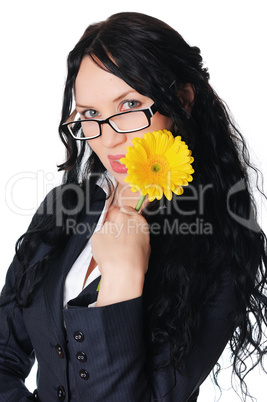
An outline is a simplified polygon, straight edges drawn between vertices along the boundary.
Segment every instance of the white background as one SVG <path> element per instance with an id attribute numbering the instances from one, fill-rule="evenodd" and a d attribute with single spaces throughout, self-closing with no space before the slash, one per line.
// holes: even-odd
<path id="1" fill-rule="evenodd" d="M 41 2 L 36 0 L 15 1 L 5 2 L 0 11 L 1 19 L 0 27 L 1 41 L 1 118 L 0 122 L 1 148 L 1 252 L 0 288 L 4 283 L 5 273 L 13 256 L 15 240 L 26 230 L 32 215 L 47 192 L 61 181 L 61 174 L 57 173 L 56 165 L 64 161 L 64 148 L 58 139 L 57 130 L 60 116 L 63 86 L 66 76 L 66 57 L 89 24 L 106 18 L 113 13 L 121 11 L 138 11 L 160 18 L 178 30 L 190 44 L 200 47 L 205 64 L 210 69 L 211 83 L 230 108 L 240 129 L 246 138 L 251 152 L 252 160 L 265 175 L 267 170 L 266 157 L 266 94 L 267 90 L 266 69 L 266 14 L 264 1 L 229 0 L 221 1 L 198 0 L 184 1 L 143 1 L 127 2 L 120 0 L 107 1 L 59 0 Z M 253 395 L 258 398 L 258 402 L 266 402 L 266 375 L 256 369 L 246 380 Z M 221 402 L 234 402 L 240 400 L 231 389 L 229 369 L 221 377 L 221 384 L 225 389 Z M 214 402 L 219 395 L 208 378 L 201 390 L 200 402 Z M 265 209 L 262 199 L 257 198 L 261 225 L 266 229 Z M 26 380 L 30 390 L 34 389 L 35 372 Z M 224 359 L 228 356 L 226 351 Z"/>

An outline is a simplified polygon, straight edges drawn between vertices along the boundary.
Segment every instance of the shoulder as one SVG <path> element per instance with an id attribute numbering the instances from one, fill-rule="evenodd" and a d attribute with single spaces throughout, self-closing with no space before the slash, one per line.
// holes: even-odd
<path id="1" fill-rule="evenodd" d="M 42 226 L 46 222 L 50 222 L 58 227 L 62 225 L 66 216 L 73 216 L 78 217 L 84 213 L 85 209 L 89 210 L 93 204 L 102 204 L 106 197 L 105 193 L 99 185 L 92 183 L 88 180 L 81 184 L 79 183 L 65 183 L 55 187 L 46 195 L 33 217 L 28 230 Z"/>

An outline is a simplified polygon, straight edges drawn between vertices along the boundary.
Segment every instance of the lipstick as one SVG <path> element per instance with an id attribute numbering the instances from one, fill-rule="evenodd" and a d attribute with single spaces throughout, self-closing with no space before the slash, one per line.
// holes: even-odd
<path id="1" fill-rule="evenodd" d="M 119 173 L 127 173 L 127 167 L 123 164 L 120 161 L 121 157 L 122 158 L 126 156 L 123 154 L 118 154 L 116 155 L 108 155 L 108 157 L 111 167 L 112 168 L 114 172 Z"/>

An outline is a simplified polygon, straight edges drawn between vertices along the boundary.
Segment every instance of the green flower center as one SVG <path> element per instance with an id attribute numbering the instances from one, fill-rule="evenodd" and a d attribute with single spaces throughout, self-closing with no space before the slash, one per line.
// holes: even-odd
<path id="1" fill-rule="evenodd" d="M 151 169 L 153 173 L 159 173 L 162 169 L 162 167 L 160 163 L 156 162 L 151 165 Z"/>
<path id="2" fill-rule="evenodd" d="M 152 174 L 159 175 L 164 174 L 168 165 L 168 162 L 164 155 L 155 155 L 149 160 L 148 161 L 149 167 Z"/>

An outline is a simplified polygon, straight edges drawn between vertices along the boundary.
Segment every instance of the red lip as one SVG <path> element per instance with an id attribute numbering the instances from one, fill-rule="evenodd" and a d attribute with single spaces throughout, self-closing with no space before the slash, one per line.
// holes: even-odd
<path id="1" fill-rule="evenodd" d="M 116 155 L 108 155 L 109 160 L 113 161 L 118 160 L 119 160 L 124 157 L 125 157 L 125 154 L 118 154 Z"/>
<path id="2" fill-rule="evenodd" d="M 108 155 L 108 157 L 112 170 L 117 173 L 127 173 L 127 168 L 125 165 L 118 162 L 121 158 L 125 157 L 125 155 L 123 154 L 118 154 L 116 155 Z"/>

